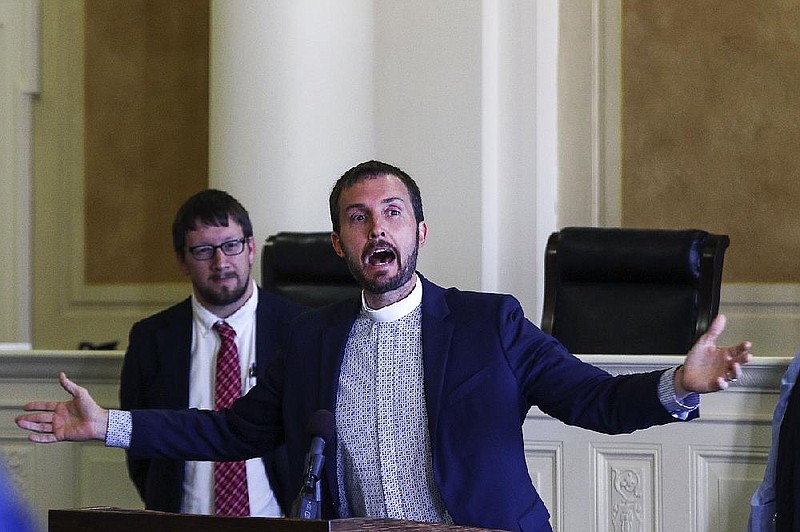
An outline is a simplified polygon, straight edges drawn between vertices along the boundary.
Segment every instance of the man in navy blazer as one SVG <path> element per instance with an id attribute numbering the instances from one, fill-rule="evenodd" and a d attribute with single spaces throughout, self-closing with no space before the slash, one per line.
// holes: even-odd
<path id="1" fill-rule="evenodd" d="M 245 208 L 233 197 L 221 190 L 207 189 L 192 195 L 177 209 L 172 228 L 173 248 L 180 268 L 192 283 L 192 297 L 136 323 L 131 329 L 120 381 L 120 405 L 125 410 L 161 408 L 176 409 L 195 407 L 213 408 L 214 367 L 219 338 L 209 326 L 221 320 L 238 329 L 239 365 L 244 378 L 243 392 L 263 377 L 269 363 L 285 349 L 289 321 L 306 308 L 261 290 L 250 276 L 255 254 L 252 224 Z M 214 513 L 213 464 L 199 464 L 167 459 L 135 459 L 127 456 L 129 474 L 147 509 L 171 512 Z M 252 462 L 248 467 L 248 497 L 254 499 L 248 508 L 251 515 L 278 516 L 288 513 L 291 496 L 288 492 L 285 449 L 262 455 L 263 468 Z"/>
<path id="2" fill-rule="evenodd" d="M 521 426 L 531 405 L 535 404 L 547 413 L 567 423 L 606 433 L 624 433 L 677 420 L 660 404 L 655 390 L 662 372 L 610 378 L 604 371 L 573 358 L 556 340 L 540 331 L 525 318 L 517 300 L 510 296 L 444 289 L 417 275 L 422 285 L 422 349 L 424 356 L 424 386 L 434 479 L 450 517 L 457 524 L 512 530 L 549 530 L 547 510 L 532 484 L 526 466 Z M 296 492 L 300 485 L 308 439 L 303 422 L 319 409 L 336 412 L 338 379 L 347 338 L 362 305 L 356 301 L 346 301 L 323 310 L 322 316 L 301 318 L 294 328 L 304 333 L 293 337 L 283 385 L 276 383 L 273 389 L 255 390 L 233 408 L 227 419 L 234 432 L 252 425 L 267 428 L 276 423 L 261 407 L 283 398 L 282 420 Z M 324 515 L 337 517 L 340 498 L 335 446 L 326 446 L 326 487 Z M 135 416 L 132 448 L 136 446 L 140 420 Z M 141 432 L 147 434 L 163 424 L 160 419 L 151 424 Z M 269 441 L 271 433 L 267 430 L 252 439 Z"/>
<path id="3" fill-rule="evenodd" d="M 364 289 L 361 300 L 346 301 L 300 316 L 293 324 L 287 352 L 268 372 L 267 378 L 226 411 L 108 411 L 97 406 L 87 391 L 60 374 L 61 384 L 74 398 L 66 402 L 33 402 L 24 407 L 31 412 L 17 417 L 17 425 L 33 432 L 28 438 L 37 442 L 102 439 L 109 445 L 126 447 L 132 455 L 235 460 L 286 443 L 290 474 L 298 491 L 304 477 L 309 439 L 305 423 L 319 410 L 335 411 L 335 441 L 325 444 L 322 476 L 322 517 L 385 517 L 537 532 L 550 530 L 549 515 L 527 474 L 521 425 L 532 404 L 567 423 L 606 433 L 620 433 L 697 416 L 698 394 L 725 389 L 750 358 L 748 341 L 728 349 L 714 345 L 725 325 L 720 315 L 678 368 L 644 374 L 613 376 L 570 355 L 559 343 L 528 321 L 514 297 L 440 288 L 415 272 L 417 252 L 427 236 L 419 191 L 412 179 L 398 168 L 372 160 L 346 171 L 331 193 L 332 242 Z"/>
<path id="4" fill-rule="evenodd" d="M 188 407 L 190 358 L 192 331 L 191 299 L 182 302 L 135 324 L 131 329 L 128 348 L 121 377 L 120 404 L 122 409 L 183 409 Z M 147 509 L 177 513 L 181 511 L 185 462 L 181 460 L 159 459 L 128 459 L 129 474 Z M 260 380 L 275 356 L 283 350 L 289 318 L 304 309 L 259 288 L 256 315 L 256 352 L 255 377 Z M 293 494 L 289 490 L 286 466 L 285 448 L 262 456 L 271 487 L 283 511 L 287 514 Z"/>

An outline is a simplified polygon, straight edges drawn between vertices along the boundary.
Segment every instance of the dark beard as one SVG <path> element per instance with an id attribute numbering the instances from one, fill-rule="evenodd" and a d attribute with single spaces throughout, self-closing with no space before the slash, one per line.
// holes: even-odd
<path id="1" fill-rule="evenodd" d="M 244 295 L 247 290 L 247 283 L 245 283 L 231 291 L 224 291 L 220 293 L 198 287 L 195 287 L 202 299 L 211 305 L 221 307 L 229 305 L 236 302 Z"/>

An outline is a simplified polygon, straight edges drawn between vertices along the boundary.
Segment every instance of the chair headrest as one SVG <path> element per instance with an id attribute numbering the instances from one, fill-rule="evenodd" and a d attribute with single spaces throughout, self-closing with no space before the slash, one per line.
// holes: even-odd
<path id="1" fill-rule="evenodd" d="M 558 265 L 562 281 L 625 282 L 643 282 L 692 283 L 700 277 L 700 263 L 704 246 L 709 235 L 706 231 L 692 229 L 684 230 L 570 227 L 560 230 L 558 240 Z"/>
<path id="2" fill-rule="evenodd" d="M 269 237 L 266 241 L 264 249 L 264 260 L 269 262 L 271 274 L 277 282 L 315 282 L 356 284 L 348 269 L 345 261 L 336 254 L 332 246 L 330 232 L 279 232 Z"/>

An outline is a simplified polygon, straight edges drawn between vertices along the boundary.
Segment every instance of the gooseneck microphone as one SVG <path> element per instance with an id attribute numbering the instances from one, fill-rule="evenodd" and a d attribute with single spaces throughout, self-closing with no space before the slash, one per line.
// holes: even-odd
<path id="1" fill-rule="evenodd" d="M 312 437 L 309 451 L 306 456 L 306 464 L 302 486 L 298 495 L 292 505 L 290 517 L 301 519 L 321 519 L 321 499 L 320 480 L 325 459 L 323 453 L 326 442 L 332 441 L 335 434 L 335 417 L 329 410 L 318 410 L 310 416 L 307 427 L 308 434 Z"/>

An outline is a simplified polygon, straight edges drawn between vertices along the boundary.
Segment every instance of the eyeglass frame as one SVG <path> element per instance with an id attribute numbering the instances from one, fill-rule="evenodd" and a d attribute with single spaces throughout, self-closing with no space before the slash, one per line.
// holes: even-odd
<path id="1" fill-rule="evenodd" d="M 218 249 L 226 256 L 232 257 L 233 256 L 237 256 L 243 253 L 246 247 L 246 244 L 250 237 L 244 237 L 240 239 L 234 239 L 223 242 L 218 245 L 205 244 L 191 247 L 186 247 L 185 250 L 189 252 L 194 259 L 198 261 L 205 261 L 212 260 L 216 255 Z M 234 253 L 229 253 L 225 251 L 224 246 L 231 244 L 235 242 L 241 246 L 240 250 Z M 200 258 L 196 255 L 196 251 L 202 248 L 211 250 L 210 255 L 206 258 Z"/>

